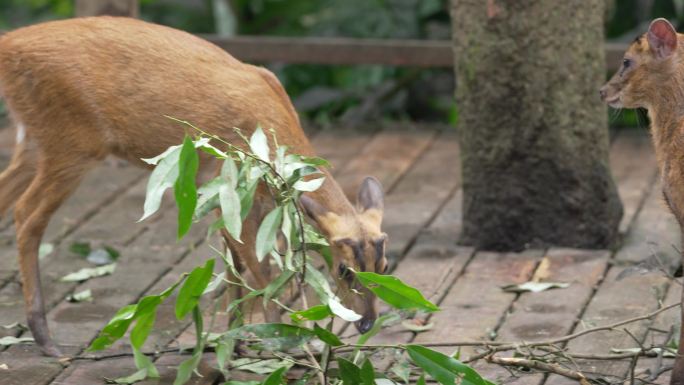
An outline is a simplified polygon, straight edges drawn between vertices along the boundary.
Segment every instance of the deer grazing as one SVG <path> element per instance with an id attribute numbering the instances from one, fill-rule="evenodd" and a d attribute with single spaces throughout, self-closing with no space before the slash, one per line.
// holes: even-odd
<path id="1" fill-rule="evenodd" d="M 182 31 L 129 18 L 93 17 L 50 22 L 18 29 L 0 37 L 0 96 L 5 101 L 16 132 L 16 144 L 11 163 L 0 176 L 0 216 L 13 206 L 21 277 L 28 324 L 38 345 L 47 355 L 60 356 L 60 350 L 50 337 L 41 289 L 38 255 L 41 238 L 52 215 L 76 188 L 84 175 L 106 157 L 112 155 L 142 166 L 141 158 L 150 158 L 181 142 L 185 134 L 182 128 L 170 122 L 164 115 L 179 117 L 231 143 L 239 140 L 233 129 L 238 126 L 248 134 L 259 125 L 274 128 L 279 142 L 299 154 L 313 156 L 313 150 L 303 131 L 291 101 L 275 76 L 266 69 L 242 63 L 215 45 Z M 327 178 L 321 188 L 302 197 L 300 203 L 331 244 L 337 281 L 341 291 L 360 292 L 365 295 L 340 295 L 348 306 L 364 317 L 355 326 L 362 332 L 369 330 L 377 316 L 375 299 L 371 292 L 349 279 L 348 268 L 383 273 L 388 265 L 384 255 L 386 236 L 382 233 L 383 193 L 378 180 L 367 178 L 359 190 L 356 208 L 346 197 L 328 171 L 323 170 Z M 264 287 L 269 280 L 255 256 L 253 247 L 260 218 L 250 215 L 243 227 L 243 245 L 228 241 L 234 253 Z"/>
<path id="2" fill-rule="evenodd" d="M 651 130 L 660 173 L 665 201 L 679 222 L 680 227 L 684 226 L 684 36 L 677 33 L 672 25 L 666 19 L 656 19 L 650 25 L 648 32 L 634 40 L 624 55 L 622 65 L 618 71 L 599 91 L 603 101 L 615 108 L 646 108 L 651 122 Z M 671 385 L 684 385 L 684 329 L 680 329 L 679 348 L 672 373 Z"/>

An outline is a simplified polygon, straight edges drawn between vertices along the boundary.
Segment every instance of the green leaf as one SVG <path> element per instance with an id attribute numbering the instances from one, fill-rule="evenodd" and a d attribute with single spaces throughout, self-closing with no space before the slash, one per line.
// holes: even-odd
<path id="1" fill-rule="evenodd" d="M 332 253 L 329 245 L 325 245 L 308 243 L 306 245 L 308 250 L 314 251 L 321 255 L 321 256 L 326 263 L 327 269 L 332 269 L 333 262 Z"/>
<path id="2" fill-rule="evenodd" d="M 216 276 L 205 289 L 201 295 L 205 295 L 214 291 L 215 291 L 226 278 L 226 272 L 224 271 Z"/>
<path id="3" fill-rule="evenodd" d="M 267 374 L 272 373 L 283 367 L 289 369 L 294 363 L 277 359 L 266 359 L 244 358 L 231 360 L 231 367 L 243 371 L 250 371 L 259 374 Z"/>
<path id="4" fill-rule="evenodd" d="M 142 353 L 139 349 L 134 347 L 133 349 L 134 357 L 134 361 L 138 369 L 145 370 L 146 374 L 146 377 L 151 378 L 160 378 L 159 373 L 157 369 L 151 359 Z"/>
<path id="5" fill-rule="evenodd" d="M 169 146 L 165 151 L 158 155 L 152 158 L 142 158 L 142 161 L 150 165 L 156 166 L 157 165 L 164 159 L 169 157 L 170 156 L 174 153 L 180 151 L 180 145 Z"/>
<path id="6" fill-rule="evenodd" d="M 197 203 L 197 196 L 196 177 L 199 164 L 199 158 L 192 139 L 188 136 L 186 136 L 182 145 L 178 165 L 179 171 L 174 187 L 174 194 L 178 210 L 178 239 L 180 239 L 187 233 L 191 226 Z"/>
<path id="7" fill-rule="evenodd" d="M 267 323 L 263 324 L 253 324 L 247 325 L 231 330 L 224 334 L 224 338 L 232 338 L 249 342 L 253 342 L 260 341 L 249 347 L 260 350 L 275 351 L 282 351 L 300 346 L 315 337 L 315 333 L 309 329 L 293 325 L 274 323 Z"/>
<path id="8" fill-rule="evenodd" d="M 361 374 L 361 369 L 353 363 L 343 358 L 336 358 L 339 366 L 339 375 L 342 380 L 344 385 L 358 385 L 362 383 Z"/>
<path id="9" fill-rule="evenodd" d="M 344 320 L 348 322 L 355 322 L 361 320 L 362 316 L 352 310 L 347 308 L 339 302 L 337 298 L 330 297 L 328 301 L 328 305 L 332 313 Z"/>
<path id="10" fill-rule="evenodd" d="M 403 383 L 409 384 L 409 379 L 411 372 L 411 370 L 408 362 L 402 354 L 400 361 L 399 359 L 389 370 L 405 382 Z"/>
<path id="11" fill-rule="evenodd" d="M 197 337 L 196 345 L 190 358 L 182 362 L 177 369 L 177 375 L 173 385 L 183 385 L 188 381 L 199 364 L 203 354 L 205 339 L 201 337 L 203 334 L 203 323 L 202 314 L 198 306 L 194 306 L 192 309 L 192 316 L 195 327 L 195 334 Z"/>
<path id="12" fill-rule="evenodd" d="M 237 190 L 238 194 L 240 198 L 240 204 L 241 210 L 240 212 L 241 218 L 243 222 L 248 215 L 253 205 L 253 201 L 257 186 L 258 186 L 258 180 L 243 186 L 239 186 Z"/>
<path id="13" fill-rule="evenodd" d="M 266 378 L 262 384 L 263 385 L 279 385 L 283 384 L 283 376 L 285 372 L 287 369 L 286 367 L 282 367 L 274 372 Z"/>
<path id="14" fill-rule="evenodd" d="M 342 346 L 343 344 L 339 337 L 334 334 L 326 329 L 322 328 L 316 324 L 314 324 L 314 332 L 319 339 L 329 345 L 334 347 L 338 346 Z"/>
<path id="15" fill-rule="evenodd" d="M 300 161 L 309 165 L 317 167 L 329 167 L 330 163 L 325 159 L 318 157 L 312 157 L 300 156 Z"/>
<path id="16" fill-rule="evenodd" d="M 147 376 L 147 369 L 141 369 L 128 376 L 113 379 L 104 377 L 105 383 L 110 384 L 114 384 L 129 385 L 144 380 Z"/>
<path id="17" fill-rule="evenodd" d="M 296 322 L 300 322 L 305 320 L 309 320 L 314 321 L 322 320 L 333 315 L 328 306 L 326 305 L 317 305 L 308 309 L 295 312 L 290 314 L 291 319 Z"/>
<path id="18" fill-rule="evenodd" d="M 325 176 L 321 178 L 319 178 L 306 181 L 301 180 L 296 182 L 293 186 L 294 189 L 300 191 L 305 192 L 309 192 L 314 191 L 321 187 L 321 186 L 325 180 Z"/>
<path id="19" fill-rule="evenodd" d="M 306 266 L 305 282 L 312 288 L 322 303 L 328 304 L 330 298 L 335 298 L 335 294 L 333 293 L 328 281 L 326 277 L 317 269 L 309 263 L 307 263 Z"/>
<path id="20" fill-rule="evenodd" d="M 363 385 L 375 385 L 375 371 L 371 362 L 369 359 L 366 359 L 363 364 L 361 368 L 360 375 Z"/>
<path id="21" fill-rule="evenodd" d="M 213 210 L 219 207 L 219 189 L 223 182 L 219 176 L 207 182 L 197 189 L 198 197 L 197 206 L 194 214 L 196 221 L 204 217 Z"/>
<path id="22" fill-rule="evenodd" d="M 263 131 L 261 127 L 257 127 L 250 139 L 249 146 L 253 153 L 260 159 L 265 162 L 269 162 L 269 154 L 270 150 L 268 145 L 267 138 Z"/>
<path id="23" fill-rule="evenodd" d="M 200 362 L 202 356 L 201 352 L 195 352 L 191 357 L 184 361 L 178 366 L 176 378 L 175 379 L 173 385 L 182 385 L 186 383 L 191 377 L 193 372 L 197 367 Z"/>
<path id="24" fill-rule="evenodd" d="M 226 382 L 222 385 L 259 385 L 262 383 L 259 381 L 252 380 L 246 381 L 242 381 L 232 380 L 227 382 Z"/>
<path id="25" fill-rule="evenodd" d="M 278 206 L 269 213 L 264 219 L 259 227 L 256 237 L 256 255 L 259 262 L 261 262 L 265 256 L 271 252 L 275 245 L 277 232 L 280 227 L 282 219 L 283 211 L 281 206 Z"/>
<path id="26" fill-rule="evenodd" d="M 286 287 L 285 285 L 293 278 L 295 273 L 294 271 L 287 270 L 282 272 L 279 276 L 263 289 L 264 291 L 264 305 L 273 298 L 277 298 L 282 291 Z"/>
<path id="27" fill-rule="evenodd" d="M 417 385 L 426 385 L 425 376 L 426 375 L 422 374 L 421 375 L 416 384 Z"/>
<path id="28" fill-rule="evenodd" d="M 397 309 L 417 309 L 429 312 L 438 311 L 438 307 L 429 301 L 416 289 L 403 283 L 400 279 L 390 275 L 382 275 L 370 272 L 356 272 L 356 276 L 360 283 L 372 291 L 376 296 Z"/>
<path id="29" fill-rule="evenodd" d="M 249 147 L 252 151 L 257 157 L 265 162 L 270 162 L 268 157 L 270 150 L 268 147 L 268 139 L 266 139 L 266 136 L 261 128 L 257 126 L 257 127 L 252 136 L 249 140 Z"/>
<path id="30" fill-rule="evenodd" d="M 221 169 L 221 173 L 220 173 L 222 180 L 234 189 L 237 188 L 238 184 L 239 174 L 238 169 L 235 162 L 232 158 L 225 159 Z"/>
<path id="31" fill-rule="evenodd" d="M 220 339 L 217 344 L 216 349 L 216 358 L 218 367 L 221 372 L 225 374 L 225 365 L 227 361 L 231 360 L 232 353 L 235 349 L 235 339 Z"/>
<path id="32" fill-rule="evenodd" d="M 90 253 L 91 252 L 91 248 L 90 243 L 86 242 L 73 242 L 69 247 L 69 251 L 73 253 L 83 257 L 87 257 Z"/>
<path id="33" fill-rule="evenodd" d="M 141 299 L 138 303 L 134 317 L 136 324 L 132 330 L 130 336 L 131 344 L 134 348 L 141 349 L 149 334 L 155 321 L 157 306 L 162 303 L 163 297 L 156 295 L 148 296 Z"/>
<path id="34" fill-rule="evenodd" d="M 406 348 L 409 355 L 415 364 L 419 366 L 434 379 L 444 385 L 452 385 L 456 383 L 456 378 L 460 379 L 459 384 L 466 385 L 495 385 L 484 379 L 473 369 L 469 366 L 441 353 L 424 347 L 419 345 L 408 345 Z"/>
<path id="35" fill-rule="evenodd" d="M 124 335 L 132 321 L 137 309 L 137 304 L 132 304 L 123 307 L 119 310 L 99 334 L 99 335 L 86 350 L 91 351 L 101 350 L 109 346 Z"/>
<path id="36" fill-rule="evenodd" d="M 236 190 L 227 184 L 222 184 L 219 189 L 219 200 L 221 209 L 221 213 L 224 225 L 231 237 L 241 243 L 242 218 L 241 215 L 241 205 L 240 198 Z"/>
<path id="37" fill-rule="evenodd" d="M 180 145 L 169 149 L 163 154 L 164 156 L 156 166 L 152 172 L 148 181 L 143 216 L 138 220 L 141 221 L 147 218 L 156 212 L 160 207 L 163 194 L 165 190 L 173 186 L 178 178 L 179 170 L 178 164 L 181 150 Z"/>
<path id="38" fill-rule="evenodd" d="M 209 259 L 203 267 L 196 267 L 186 279 L 178 294 L 176 301 L 175 310 L 176 316 L 179 320 L 182 319 L 197 305 L 202 294 L 208 285 L 211 279 L 214 266 L 214 259 Z"/>

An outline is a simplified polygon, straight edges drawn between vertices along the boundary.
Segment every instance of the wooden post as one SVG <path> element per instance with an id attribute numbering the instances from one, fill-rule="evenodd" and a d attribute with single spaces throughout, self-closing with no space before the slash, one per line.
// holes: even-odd
<path id="1" fill-rule="evenodd" d="M 138 17 L 139 13 L 139 0 L 75 0 L 75 11 L 77 17 L 92 16 L 104 15 Z"/>

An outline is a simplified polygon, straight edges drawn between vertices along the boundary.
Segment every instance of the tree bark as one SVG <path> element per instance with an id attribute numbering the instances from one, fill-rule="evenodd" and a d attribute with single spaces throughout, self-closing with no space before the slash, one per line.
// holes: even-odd
<path id="1" fill-rule="evenodd" d="M 492 250 L 516 250 L 544 245 L 554 245 L 585 248 L 604 248 L 612 246 L 616 240 L 622 208 L 609 167 L 607 113 L 598 96 L 598 90 L 605 77 L 605 60 L 603 48 L 603 20 L 605 0 L 552 1 L 546 0 L 452 0 L 453 38 L 457 84 L 456 103 L 459 110 L 459 132 L 463 170 L 463 230 L 461 243 Z"/>
<path id="2" fill-rule="evenodd" d="M 138 17 L 139 13 L 139 4 L 138 0 L 76 0 L 75 6 L 76 16 L 82 17 L 89 16 L 109 15 L 112 16 L 123 16 Z"/>

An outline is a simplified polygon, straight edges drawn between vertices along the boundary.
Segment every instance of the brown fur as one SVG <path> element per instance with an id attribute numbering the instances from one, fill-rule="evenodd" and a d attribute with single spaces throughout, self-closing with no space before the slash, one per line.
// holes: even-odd
<path id="1" fill-rule="evenodd" d="M 240 62 L 216 46 L 184 32 L 127 18 L 97 17 L 51 22 L 23 28 L 3 35 L 0 39 L 0 94 L 5 100 L 12 119 L 18 131 L 18 142 L 11 164 L 0 176 L 0 214 L 6 211 L 19 196 L 14 209 L 21 274 L 29 324 L 38 344 L 49 354 L 56 355 L 60 352 L 49 337 L 41 293 L 37 255 L 41 238 L 51 216 L 78 185 L 83 175 L 110 154 L 141 165 L 140 159 L 152 157 L 181 142 L 186 129 L 163 116 L 167 115 L 188 121 L 231 142 L 241 143 L 232 127 L 239 127 L 249 134 L 258 125 L 276 130 L 278 140 L 296 154 L 313 155 L 314 151 L 302 130 L 296 113 L 286 93 L 275 76 L 267 70 Z M 379 233 L 381 215 L 369 215 L 354 208 L 330 174 L 324 170 L 327 178 L 322 187 L 306 198 L 341 220 L 328 223 L 326 218 L 316 216 L 316 221 L 332 241 L 339 233 L 363 243 Z M 229 242 L 234 252 L 252 272 L 262 288 L 269 282 L 268 269 L 256 262 L 253 247 L 260 211 L 258 203 L 243 230 L 245 245 Z M 359 267 L 346 257 L 345 245 L 332 245 L 336 262 Z M 362 307 L 352 303 L 354 309 L 363 314 L 376 314 L 372 296 L 368 295 Z"/>
<path id="2" fill-rule="evenodd" d="M 684 226 L 684 36 L 676 33 L 671 25 L 663 19 L 653 21 L 648 32 L 634 41 L 624 55 L 629 64 L 622 67 L 600 91 L 602 99 L 617 108 L 647 108 L 651 124 L 651 131 L 661 177 L 665 201 L 679 222 L 680 227 Z M 684 331 L 680 336 L 679 351 L 672 374 L 672 384 L 684 385 Z"/>

